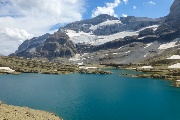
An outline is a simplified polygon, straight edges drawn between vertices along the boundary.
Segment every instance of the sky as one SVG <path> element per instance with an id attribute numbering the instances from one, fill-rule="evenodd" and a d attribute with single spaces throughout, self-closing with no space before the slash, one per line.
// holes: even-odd
<path id="1" fill-rule="evenodd" d="M 97 16 L 101 14 L 108 14 L 119 18 L 122 17 L 132 16 L 156 18 L 161 17 L 168 15 L 169 11 L 170 11 L 170 7 L 174 0 L 0 0 L 0 53 L 6 55 L 15 52 L 20 44 L 27 39 L 28 39 L 42 35 L 46 33 L 52 33 L 56 31 L 59 27 L 72 22 L 81 20 L 86 19 L 90 19 Z"/>

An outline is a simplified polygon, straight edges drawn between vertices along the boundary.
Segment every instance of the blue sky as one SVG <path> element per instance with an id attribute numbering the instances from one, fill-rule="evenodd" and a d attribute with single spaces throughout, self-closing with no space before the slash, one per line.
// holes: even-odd
<path id="1" fill-rule="evenodd" d="M 156 18 L 165 16 L 169 13 L 170 9 L 170 7 L 172 4 L 174 0 L 128 0 L 127 4 L 124 4 L 123 0 L 121 0 L 121 2 L 114 10 L 118 17 L 122 17 L 122 14 L 127 14 L 129 16 L 145 17 Z M 95 8 L 96 9 L 98 5 L 99 6 L 101 7 L 105 6 L 105 2 L 112 3 L 115 1 L 113 0 L 87 0 L 87 10 L 85 14 L 83 16 L 84 19 L 91 18 L 92 12 Z M 135 5 L 135 10 L 134 8 Z M 154 3 L 156 4 L 153 4 Z"/>
<path id="2" fill-rule="evenodd" d="M 165 16 L 169 13 L 170 7 L 174 0 L 0 0 L 0 53 L 7 55 L 15 51 L 18 47 L 24 40 L 29 39 L 35 36 L 37 37 L 46 33 L 52 33 L 56 31 L 59 27 L 68 23 L 85 19 L 89 19 L 96 16 L 100 14 L 107 14 L 118 17 L 127 16 L 148 17 L 152 18 L 156 18 Z"/>

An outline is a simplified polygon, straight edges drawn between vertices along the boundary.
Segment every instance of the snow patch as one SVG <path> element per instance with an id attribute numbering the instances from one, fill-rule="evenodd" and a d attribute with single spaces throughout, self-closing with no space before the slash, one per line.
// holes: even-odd
<path id="1" fill-rule="evenodd" d="M 124 53 L 126 53 L 126 54 L 131 52 L 132 51 L 128 51 Z"/>
<path id="2" fill-rule="evenodd" d="M 179 46 L 175 43 L 178 43 L 176 42 L 180 40 L 180 38 L 178 38 L 176 39 L 171 42 L 163 44 L 162 43 L 158 49 L 163 50 L 174 47 Z"/>
<path id="3" fill-rule="evenodd" d="M 6 67 L 0 67 L 0 70 L 2 70 L 6 72 L 13 73 L 11 72 L 15 72 L 15 70 L 10 69 L 12 68 Z"/>
<path id="4" fill-rule="evenodd" d="M 94 25 L 92 25 L 89 29 L 94 31 L 95 30 L 99 27 L 104 26 L 116 24 L 122 24 L 121 21 L 117 20 L 108 20 L 106 21 L 101 23 L 97 25 L 92 26 Z"/>
<path id="5" fill-rule="evenodd" d="M 123 38 L 127 36 L 131 36 L 138 35 L 138 32 L 134 31 L 125 31 L 117 33 L 111 35 L 105 36 L 98 36 L 98 40 L 91 42 L 92 45 L 100 45 L 105 43 L 108 42 L 118 39 Z"/>
<path id="6" fill-rule="evenodd" d="M 170 48 L 177 46 L 176 43 L 177 42 L 172 42 L 168 43 L 160 45 L 160 47 L 158 49 L 162 50 Z"/>
<path id="7" fill-rule="evenodd" d="M 167 67 L 170 68 L 180 68 L 180 63 L 175 64 Z"/>
<path id="8" fill-rule="evenodd" d="M 76 64 L 80 66 L 81 66 L 85 63 L 81 62 L 79 63 Z"/>
<path id="9" fill-rule="evenodd" d="M 124 47 L 124 46 L 121 47 L 117 49 L 120 49 Z"/>
<path id="10" fill-rule="evenodd" d="M 118 53 L 113 53 L 113 55 L 118 55 Z"/>
<path id="11" fill-rule="evenodd" d="M 155 32 L 159 26 L 160 25 L 153 25 L 151 26 L 145 27 L 139 30 L 139 32 L 148 28 L 152 28 Z"/>
<path id="12" fill-rule="evenodd" d="M 92 67 L 91 67 L 82 66 L 78 68 L 82 69 L 97 69 L 97 67 Z"/>
<path id="13" fill-rule="evenodd" d="M 144 66 L 140 68 L 146 69 L 150 69 L 154 67 L 151 66 Z"/>
<path id="14" fill-rule="evenodd" d="M 70 40 L 71 40 L 76 44 L 80 43 L 84 44 L 97 45 L 105 44 L 103 43 L 109 42 L 114 40 L 123 38 L 127 36 L 135 36 L 139 35 L 139 32 L 147 28 L 157 28 L 158 26 L 159 25 L 154 25 L 152 26 L 146 27 L 141 29 L 137 31 L 124 31 L 109 35 L 97 36 L 92 33 L 93 32 L 86 33 L 81 31 L 77 32 L 73 30 L 66 30 L 67 34 L 70 38 Z M 119 24 L 122 22 L 118 20 L 108 20 L 104 22 L 99 24 L 100 25 L 91 26 L 90 29 L 93 30 L 97 29 L 100 26 L 108 25 L 113 24 Z M 141 39 L 143 38 L 138 38 Z"/>
<path id="15" fill-rule="evenodd" d="M 180 59 L 180 55 L 174 55 L 172 56 L 166 59 Z"/>
<path id="16" fill-rule="evenodd" d="M 143 58 L 147 57 L 148 54 L 147 54 L 143 56 L 145 57 Z"/>
<path id="17" fill-rule="evenodd" d="M 154 43 L 148 43 L 150 44 L 145 44 L 147 45 L 143 48 L 147 48 L 153 44 Z"/>
<path id="18" fill-rule="evenodd" d="M 82 43 L 86 44 L 90 44 L 90 42 L 95 41 L 98 39 L 97 36 L 96 36 L 91 33 L 87 33 L 80 31 L 81 32 L 77 32 L 73 30 L 67 30 L 67 34 L 70 38 L 70 40 L 72 40 L 75 44 Z"/>

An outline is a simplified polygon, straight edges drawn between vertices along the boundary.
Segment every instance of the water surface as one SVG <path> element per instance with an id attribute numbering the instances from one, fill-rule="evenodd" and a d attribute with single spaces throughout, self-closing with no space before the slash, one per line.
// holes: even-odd
<path id="1" fill-rule="evenodd" d="M 59 75 L 28 74 L 14 75 L 0 75 L 0 100 L 4 101 L 5 103 L 15 105 L 22 106 L 26 106 L 31 108 L 44 110 L 55 113 L 60 116 L 64 118 L 64 120 L 131 120 L 180 120 L 180 89 L 171 87 L 169 82 L 164 80 L 152 79 L 132 78 L 128 77 L 120 76 L 120 73 L 131 73 L 131 71 L 112 69 L 114 73 L 111 75 L 91 75 L 81 74 Z"/>

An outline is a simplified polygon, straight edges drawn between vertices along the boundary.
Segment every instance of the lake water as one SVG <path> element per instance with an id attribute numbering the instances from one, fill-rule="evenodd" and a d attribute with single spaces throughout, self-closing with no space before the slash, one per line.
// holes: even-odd
<path id="1" fill-rule="evenodd" d="M 26 106 L 31 108 L 45 110 L 56 114 L 64 118 L 64 120 L 180 120 L 180 89 L 178 88 L 171 87 L 169 82 L 164 80 L 150 79 L 132 78 L 121 76 L 120 77 L 120 73 L 131 73 L 131 71 L 112 69 L 113 73 L 112 75 L 91 75 L 81 74 L 59 75 L 28 74 L 14 75 L 0 75 L 0 100 L 4 101 L 5 103 L 20 106 Z"/>

